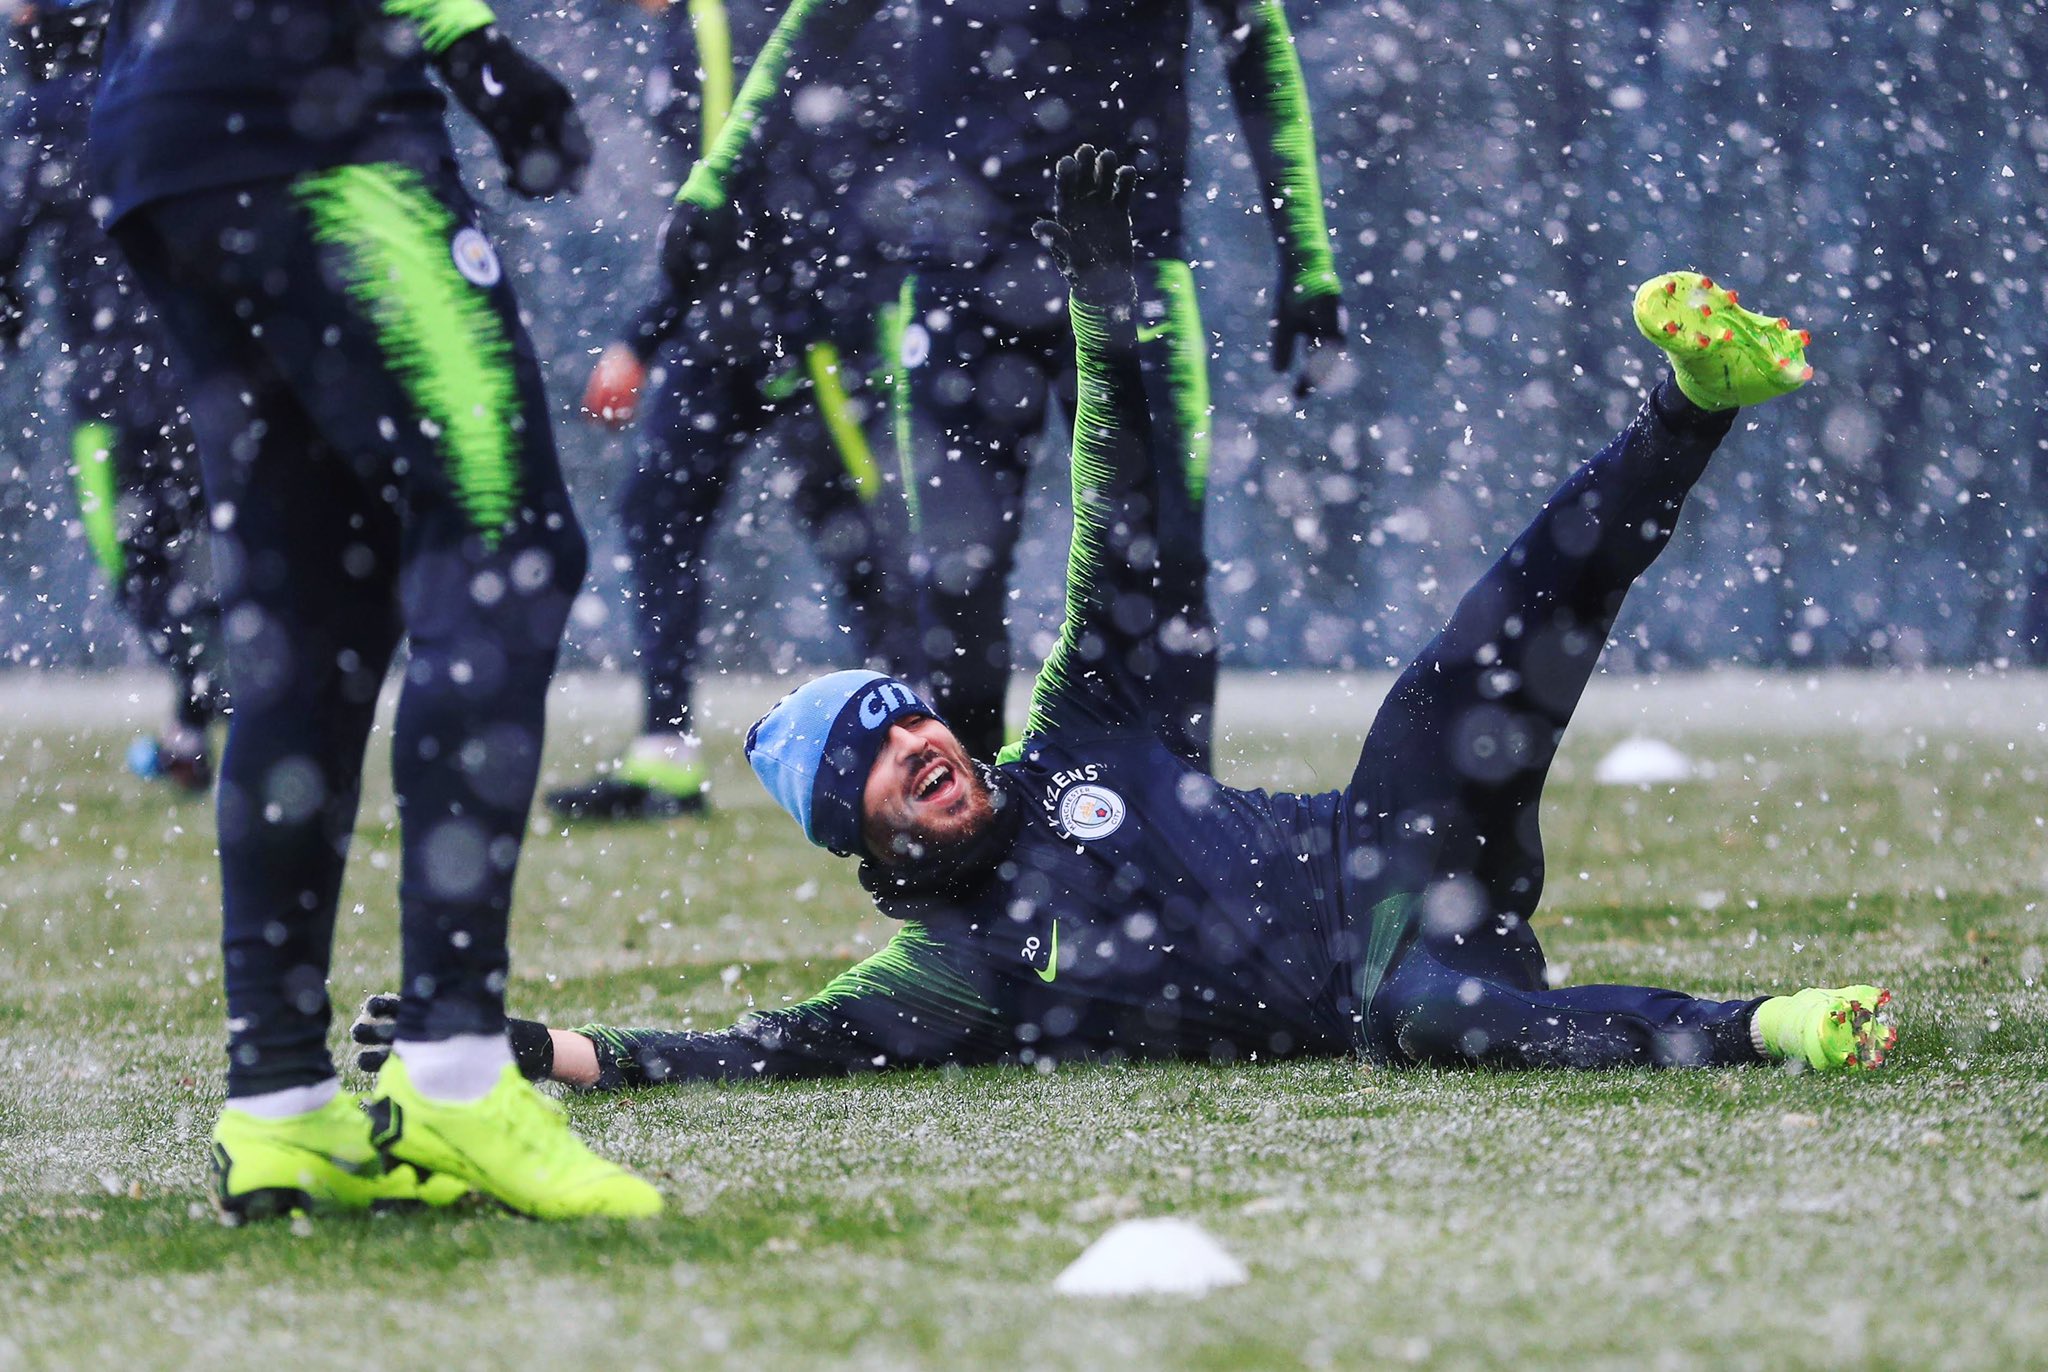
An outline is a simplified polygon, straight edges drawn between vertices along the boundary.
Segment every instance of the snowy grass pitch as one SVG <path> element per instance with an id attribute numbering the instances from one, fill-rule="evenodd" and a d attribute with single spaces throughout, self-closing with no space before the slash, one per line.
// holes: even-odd
<path id="1" fill-rule="evenodd" d="M 1549 794 L 1545 945 L 1570 980 L 1646 980 L 1726 995 L 1867 977 L 1900 991 L 1902 1042 L 1884 1075 L 1825 1079 L 1776 1071 L 1516 1075 L 1373 1069 L 1352 1062 L 937 1072 L 760 1088 L 691 1088 L 569 1102 L 579 1128 L 664 1187 L 671 1216 L 649 1227 L 541 1226 L 479 1213 L 222 1229 L 201 1204 L 204 1137 L 219 1103 L 220 1023 L 210 816 L 118 772 L 130 736 L 159 713 L 149 682 L 9 676 L 0 690 L 0 1367 L 937 1366 L 1242 1368 L 1258 1366 L 2017 1367 L 2048 1361 L 2048 995 L 2041 986 L 2048 939 L 2048 678 L 1716 678 L 1596 683 Z M 736 730 L 775 688 L 742 682 L 709 693 L 717 810 L 709 820 L 638 829 L 534 829 L 515 918 L 516 1010 L 555 1019 L 717 1024 L 808 991 L 888 932 L 835 862 L 803 848 L 742 770 Z M 1226 780 L 1298 787 L 1342 784 L 1383 680 L 1229 680 L 1221 713 Z M 1052 1293 L 1052 1279 L 1113 1222 L 1138 1215 L 1196 1220 L 1249 1267 L 1249 1283 L 1204 1297 L 1077 1302 Z M 395 982 L 394 814 L 381 761 L 373 770 L 338 946 L 333 993 L 342 1006 Z M 566 780 L 609 753 L 634 715 L 623 684 L 585 679 L 558 694 L 547 775 Z M 1617 789 L 1592 780 L 1605 749 L 1636 732 L 1677 744 L 1702 770 L 1679 788 Z"/>

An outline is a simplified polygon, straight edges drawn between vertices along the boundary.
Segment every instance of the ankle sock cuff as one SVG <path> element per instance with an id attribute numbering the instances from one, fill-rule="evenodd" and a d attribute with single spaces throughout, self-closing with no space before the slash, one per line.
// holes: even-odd
<path id="1" fill-rule="evenodd" d="M 277 1120 L 307 1114 L 322 1108 L 339 1094 L 338 1078 L 329 1077 L 322 1081 L 269 1091 L 229 1097 L 225 1104 L 229 1108 L 265 1119 Z"/>
<path id="2" fill-rule="evenodd" d="M 394 1051 L 403 1063 L 412 1085 L 426 1098 L 454 1103 L 469 1103 L 482 1099 L 496 1085 L 505 1067 L 514 1061 L 506 1035 L 502 1032 L 491 1034 L 465 1034 L 434 1041 L 400 1039 L 394 1043 Z"/>
<path id="3" fill-rule="evenodd" d="M 1731 426 L 1737 410 L 1707 410 L 1693 402 L 1678 386 L 1674 377 L 1667 373 L 1651 393 L 1649 403 L 1661 421 L 1673 430 L 1717 430 L 1724 432 Z"/>

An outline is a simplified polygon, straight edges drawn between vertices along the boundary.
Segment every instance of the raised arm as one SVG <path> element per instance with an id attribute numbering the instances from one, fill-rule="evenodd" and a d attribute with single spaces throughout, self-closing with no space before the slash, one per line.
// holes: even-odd
<path id="1" fill-rule="evenodd" d="M 655 282 L 652 296 L 615 336 L 588 378 L 582 402 L 582 414 L 608 428 L 623 429 L 636 417 L 649 363 L 685 320 L 689 305 L 679 298 L 664 271 Z M 679 78 L 686 67 L 695 73 L 695 135 L 687 152 L 699 156 L 709 151 L 731 108 L 735 84 L 735 61 L 729 15 L 723 0 L 635 0 L 646 13 L 659 16 L 669 7 L 683 7 L 686 22 L 676 27 L 675 37 L 688 40 L 667 52 Z M 691 132 L 679 119 L 659 121 L 672 136 L 688 136 Z M 674 92 L 670 101 L 685 98 Z"/>
<path id="2" fill-rule="evenodd" d="M 715 273 L 733 249 L 734 227 L 741 217 L 734 213 L 733 186 L 758 168 L 757 137 L 771 110 L 792 86 L 791 76 L 807 65 L 832 63 L 845 57 L 862 27 L 876 18 L 886 0 L 791 0 L 731 101 L 731 109 L 682 186 L 663 232 L 662 262 L 668 278 L 680 295 L 690 296 L 697 282 Z"/>
<path id="3" fill-rule="evenodd" d="M 1275 296 L 1272 362 L 1278 372 L 1291 368 L 1297 343 L 1305 345 L 1303 384 L 1317 371 L 1319 351 L 1342 346 L 1341 288 L 1331 252 L 1306 85 L 1281 0 L 1204 0 L 1223 35 L 1225 66 L 1238 114 L 1259 177 L 1281 264 Z"/>
<path id="4" fill-rule="evenodd" d="M 426 55 L 459 103 L 484 127 L 498 149 L 510 187 L 522 195 L 537 198 L 578 189 L 591 159 L 591 145 L 567 89 L 548 71 L 524 56 L 496 26 L 494 12 L 481 0 L 381 0 L 384 14 L 413 22 Z"/>
<path id="5" fill-rule="evenodd" d="M 677 196 L 706 210 L 721 209 L 729 200 L 729 188 L 750 157 L 754 136 L 771 102 L 782 94 L 792 69 L 810 63 L 828 63 L 847 54 L 858 31 L 879 12 L 883 0 L 793 0 L 764 44 L 709 145 Z"/>
<path id="6" fill-rule="evenodd" d="M 1057 165 L 1054 217 L 1034 227 L 1070 285 L 1070 314 L 1075 340 L 1078 388 L 1071 467 L 1074 524 L 1067 569 L 1064 624 L 1036 680 L 1023 739 L 1096 730 L 1119 731 L 1156 727 L 1149 681 L 1159 665 L 1156 442 L 1140 370 L 1133 312 L 1136 298 L 1129 207 L 1135 174 L 1111 153 L 1084 146 Z"/>

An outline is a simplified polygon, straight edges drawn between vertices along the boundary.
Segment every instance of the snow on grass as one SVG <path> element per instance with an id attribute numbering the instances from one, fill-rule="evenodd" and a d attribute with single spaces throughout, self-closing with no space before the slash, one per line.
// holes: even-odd
<path id="1" fill-rule="evenodd" d="M 479 1213 L 226 1231 L 194 1213 L 220 1084 L 215 875 L 207 814 L 118 773 L 134 683 L 0 681 L 0 1157 L 0 1366 L 361 1367 L 365 1348 L 399 1364 L 813 1367 L 1686 1366 L 1782 1368 L 1820 1347 L 1830 1362 L 1873 1367 L 2010 1367 L 2048 1362 L 2048 1009 L 2040 678 L 1826 678 L 1828 689 L 1729 677 L 1598 684 L 1564 754 L 1544 823 L 1551 871 L 1541 934 L 1572 980 L 1655 980 L 1721 995 L 1866 975 L 1899 989 L 1902 1039 L 1894 1069 L 1865 1080 L 1776 1071 L 1522 1075 L 1384 1070 L 1349 1061 L 952 1072 L 568 1100 L 579 1130 L 662 1186 L 672 1213 L 648 1227 L 537 1226 Z M 840 866 L 795 842 L 727 747 L 713 748 L 720 808 L 704 823 L 567 834 L 542 825 L 528 844 L 515 923 L 514 1008 L 563 1020 L 723 1023 L 746 1007 L 806 993 L 884 933 Z M 1341 785 L 1378 695 L 1373 682 L 1231 680 L 1223 700 L 1226 766 L 1236 780 Z M 1136 1216 L 1187 1220 L 1251 1263 L 1248 1283 L 1187 1301 L 1057 1302 L 1050 1283 L 1105 1228 Z M 333 976 L 342 1007 L 395 977 L 394 838 L 380 744 L 372 771 Z M 547 775 L 565 780 L 609 755 L 631 723 L 619 683 L 574 681 L 558 697 Z M 1638 728 L 1674 741 L 1714 770 L 1684 787 L 1615 792 L 1591 779 L 1602 750 Z M 706 694 L 740 724 L 777 684 L 716 682 Z"/>

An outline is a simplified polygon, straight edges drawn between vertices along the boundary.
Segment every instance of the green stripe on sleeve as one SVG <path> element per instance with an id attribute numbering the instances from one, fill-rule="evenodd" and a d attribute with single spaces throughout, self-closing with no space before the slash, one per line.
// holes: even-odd
<path id="1" fill-rule="evenodd" d="M 1280 213 L 1293 258 L 1290 284 L 1304 295 L 1334 294 L 1341 290 L 1329 244 L 1308 95 L 1291 30 L 1280 0 L 1257 0 L 1253 12 L 1253 42 L 1269 85 L 1273 123 L 1273 144 L 1280 161 Z"/>
<path id="2" fill-rule="evenodd" d="M 883 948 L 835 977 L 821 991 L 794 1006 L 793 1010 L 827 1010 L 862 997 L 884 998 L 967 1022 L 984 1021 L 993 1015 L 993 1009 L 939 957 L 939 947 L 921 923 L 907 920 Z"/>
<path id="3" fill-rule="evenodd" d="M 466 280 L 456 267 L 451 248 L 455 235 L 466 228 L 412 168 L 389 163 L 342 166 L 300 177 L 292 191 L 311 217 L 315 241 L 336 251 L 345 288 L 372 323 L 383 354 L 444 459 L 457 501 L 475 529 L 494 547 L 522 500 L 515 425 L 520 408 L 512 345 L 489 291 Z"/>
<path id="4" fill-rule="evenodd" d="M 494 22 L 495 14 L 483 0 L 383 0 L 383 11 L 387 16 L 412 20 L 418 33 L 423 49 L 431 56 L 438 56 L 457 40 Z"/>
<path id="5" fill-rule="evenodd" d="M 117 494 L 113 460 L 116 431 L 109 423 L 93 421 L 78 425 L 72 436 L 73 474 L 83 532 L 96 564 L 118 589 L 126 568 L 117 528 Z"/>
<path id="6" fill-rule="evenodd" d="M 698 66 L 702 72 L 700 122 L 700 155 L 708 155 L 732 108 L 735 72 L 729 14 L 724 0 L 689 0 L 689 13 L 698 56 Z"/>
<path id="7" fill-rule="evenodd" d="M 727 202 L 726 181 L 758 122 L 765 105 L 778 94 L 795 45 L 806 24 L 830 5 L 842 0 L 794 0 L 768 37 L 732 103 L 730 114 L 721 124 L 711 147 L 692 169 L 677 197 L 707 209 L 718 209 Z"/>
<path id="8" fill-rule="evenodd" d="M 1075 341 L 1077 384 L 1071 463 L 1073 525 L 1066 580 L 1065 615 L 1060 634 L 1037 677 L 1022 737 L 1040 736 L 1051 730 L 1050 701 L 1070 687 L 1089 608 L 1106 596 L 1104 561 L 1109 530 L 1104 491 L 1115 477 L 1113 447 L 1117 410 L 1111 390 L 1113 375 L 1106 356 L 1110 326 L 1107 311 L 1071 297 L 1070 316 Z M 1015 744 L 1002 755 L 1006 758 L 1021 750 Z"/>

